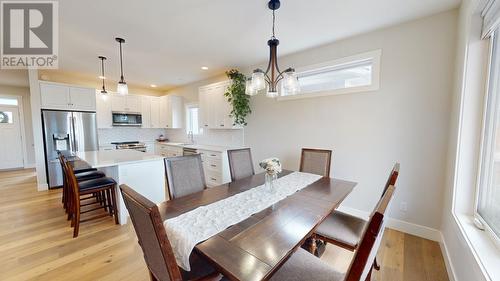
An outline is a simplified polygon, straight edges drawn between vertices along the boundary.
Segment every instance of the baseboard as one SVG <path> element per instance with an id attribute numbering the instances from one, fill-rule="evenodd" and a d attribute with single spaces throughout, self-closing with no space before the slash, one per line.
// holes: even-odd
<path id="1" fill-rule="evenodd" d="M 385 225 L 389 228 L 413 235 L 427 239 L 438 242 L 442 242 L 442 236 L 439 230 L 420 225 L 415 224 L 392 218 L 388 218 Z M 339 211 L 353 215 L 368 220 L 370 213 L 365 211 L 348 207 L 340 206 L 338 209 Z"/>
<path id="2" fill-rule="evenodd" d="M 458 279 L 456 276 L 456 275 L 451 259 L 444 237 L 441 232 L 441 242 L 439 243 L 447 271 L 450 281 L 457 281 Z"/>
<path id="3" fill-rule="evenodd" d="M 36 163 L 28 163 L 24 165 L 24 168 L 27 169 L 35 168 L 36 167 Z"/>
<path id="4" fill-rule="evenodd" d="M 48 186 L 48 184 L 46 183 L 42 183 L 44 184 L 38 184 L 37 188 L 39 192 L 40 191 L 45 191 L 49 189 Z"/>

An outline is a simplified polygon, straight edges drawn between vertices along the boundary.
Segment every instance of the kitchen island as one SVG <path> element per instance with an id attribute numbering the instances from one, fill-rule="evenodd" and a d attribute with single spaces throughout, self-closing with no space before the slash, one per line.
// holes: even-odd
<path id="1" fill-rule="evenodd" d="M 163 157 L 154 154 L 124 149 L 126 150 L 117 150 L 95 151 L 77 152 L 77 157 L 86 162 L 93 168 L 96 168 L 102 171 L 109 177 L 113 178 L 118 184 L 116 191 L 117 195 L 117 204 L 120 225 L 127 224 L 128 213 L 118 186 L 125 183 L 139 193 L 155 203 L 159 203 L 168 199 L 168 193 L 166 190 Z"/>

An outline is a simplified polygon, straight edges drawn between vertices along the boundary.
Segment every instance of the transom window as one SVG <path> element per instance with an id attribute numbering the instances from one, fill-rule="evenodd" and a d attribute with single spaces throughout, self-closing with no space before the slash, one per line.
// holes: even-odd
<path id="1" fill-rule="evenodd" d="M 18 99 L 16 98 L 10 98 L 0 97 L 0 105 L 7 105 L 18 106 Z"/>

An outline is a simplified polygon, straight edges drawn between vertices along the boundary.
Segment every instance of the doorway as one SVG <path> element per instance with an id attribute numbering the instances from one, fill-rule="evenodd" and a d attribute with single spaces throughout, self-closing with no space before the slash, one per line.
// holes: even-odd
<path id="1" fill-rule="evenodd" d="M 0 170 L 23 168 L 24 166 L 24 156 L 23 147 L 24 141 L 22 137 L 22 124 L 20 108 L 20 99 L 16 97 L 6 97 L 0 96 Z"/>

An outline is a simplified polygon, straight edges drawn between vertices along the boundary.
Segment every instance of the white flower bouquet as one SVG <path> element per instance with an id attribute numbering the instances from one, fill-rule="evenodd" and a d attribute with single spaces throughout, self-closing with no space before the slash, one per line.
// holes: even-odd
<path id="1" fill-rule="evenodd" d="M 282 172 L 282 169 L 280 160 L 277 158 L 269 158 L 262 160 L 259 164 L 259 166 L 265 170 L 267 174 L 272 175 L 276 175 Z"/>

